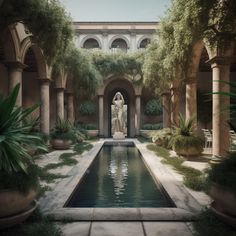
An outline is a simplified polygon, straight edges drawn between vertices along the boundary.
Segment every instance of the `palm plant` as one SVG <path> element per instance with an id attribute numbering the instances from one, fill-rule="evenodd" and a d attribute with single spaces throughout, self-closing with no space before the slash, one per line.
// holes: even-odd
<path id="1" fill-rule="evenodd" d="M 29 133 L 32 128 L 32 123 L 30 122 L 26 124 L 24 121 L 34 110 L 38 108 L 39 104 L 29 108 L 16 107 L 15 106 L 20 87 L 19 83 L 14 89 L 10 96 L 5 99 L 1 93 L 0 98 L 0 155 L 0 171 L 10 174 L 14 172 L 21 172 L 28 173 L 28 168 L 32 161 L 30 156 L 27 152 L 26 146 L 34 145 L 42 139 L 40 137 Z M 46 151 L 46 147 L 40 146 L 40 147 Z M 37 146 L 39 147 L 39 143 Z"/>
<path id="2" fill-rule="evenodd" d="M 174 127 L 173 135 L 171 139 L 171 143 L 173 148 L 177 153 L 181 155 L 188 156 L 199 155 L 203 150 L 203 140 L 198 136 L 194 133 L 195 127 L 195 116 L 189 117 L 191 118 L 187 119 L 186 120 L 184 116 L 180 114 L 179 117 L 179 125 Z"/>
<path id="3" fill-rule="evenodd" d="M 76 138 L 73 126 L 70 121 L 61 119 L 62 118 L 58 117 L 56 124 L 52 132 L 51 133 L 51 138 L 53 139 L 70 140 L 75 141 Z"/>

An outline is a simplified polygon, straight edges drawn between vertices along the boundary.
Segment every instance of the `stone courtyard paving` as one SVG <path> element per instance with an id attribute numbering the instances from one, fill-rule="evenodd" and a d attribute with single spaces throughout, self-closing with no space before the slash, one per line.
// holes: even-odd
<path id="1" fill-rule="evenodd" d="M 156 221 L 146 219 L 135 221 L 136 220 L 126 221 L 121 220 L 117 221 L 114 220 L 110 221 L 108 215 L 108 220 L 101 219 L 97 221 L 96 220 L 90 221 L 78 221 L 68 220 L 68 222 L 58 222 L 58 223 L 63 231 L 64 235 L 69 236 L 189 236 L 193 235 L 193 230 L 190 221 L 184 219 L 176 221 L 166 220 Z M 54 151 L 45 155 L 41 158 L 37 160 L 37 164 L 42 167 L 43 167 L 51 163 L 57 163 L 59 160 L 59 156 L 63 153 L 69 153 L 74 151 L 69 150 L 67 151 Z M 197 200 L 200 205 L 204 206 L 209 204 L 210 200 L 206 194 L 202 192 L 197 192 L 186 188 L 189 193 Z M 65 166 L 67 165 L 48 171 L 52 173 L 57 173 L 68 176 L 67 178 L 74 174 L 72 170 L 75 166 Z M 202 170 L 208 167 L 207 161 L 203 161 L 187 161 L 183 164 L 189 166 Z M 170 167 L 165 165 L 174 177 L 178 182 L 182 182 L 184 177 L 175 171 Z M 81 155 L 73 156 L 78 162 L 78 166 L 80 165 L 80 161 L 87 157 L 94 148 L 93 147 L 91 151 L 85 152 Z M 58 179 L 53 183 L 48 184 L 52 190 L 64 179 Z M 164 212 L 159 213 L 163 215 L 167 213 L 163 211 Z M 50 195 L 50 191 L 45 193 Z M 97 141 L 94 145 L 96 146 Z M 151 216 L 151 210 L 150 213 Z"/>

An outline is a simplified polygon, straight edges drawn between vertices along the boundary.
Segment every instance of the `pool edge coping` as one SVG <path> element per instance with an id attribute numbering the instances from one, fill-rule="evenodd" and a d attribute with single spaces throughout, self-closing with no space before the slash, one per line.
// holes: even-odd
<path id="1" fill-rule="evenodd" d="M 201 211 L 202 207 L 192 195 L 187 190 L 185 186 L 176 179 L 166 166 L 162 164 L 160 158 L 156 158 L 156 154 L 146 148 L 146 144 L 142 144 L 136 139 L 126 139 L 121 142 L 133 142 L 141 154 L 143 160 L 150 173 L 158 183 L 159 181 L 167 193 L 176 206 L 176 208 L 64 208 L 64 206 L 74 192 L 76 187 L 82 179 L 87 170 L 91 165 L 104 144 L 106 142 L 114 142 L 114 139 L 101 139 L 96 142 L 91 150 L 83 154 L 78 164 L 73 167 L 69 172 L 77 172 L 76 174 L 59 182 L 55 187 L 53 191 L 49 192 L 46 196 L 40 199 L 40 204 L 42 213 L 48 215 L 53 215 L 54 218 L 58 220 L 70 219 L 76 221 L 89 221 L 116 220 L 135 221 L 139 220 L 178 221 L 192 220 L 194 216 Z"/>

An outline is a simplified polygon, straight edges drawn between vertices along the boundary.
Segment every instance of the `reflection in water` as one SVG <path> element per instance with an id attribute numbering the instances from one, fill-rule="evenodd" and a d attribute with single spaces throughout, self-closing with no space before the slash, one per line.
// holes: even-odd
<path id="1" fill-rule="evenodd" d="M 123 194 L 125 189 L 125 180 L 127 179 L 128 175 L 128 167 L 127 154 L 125 154 L 126 149 L 123 148 L 125 147 L 119 146 L 114 146 L 111 152 L 111 158 L 109 168 L 109 176 L 110 174 L 112 178 L 114 183 L 114 191 L 116 196 Z"/>
<path id="2" fill-rule="evenodd" d="M 70 207 L 171 207 L 171 204 L 155 183 L 144 164 L 136 147 L 118 146 L 104 146 L 96 158 L 90 169 L 90 171 L 83 180 L 79 187 L 73 195 L 68 205 Z"/>

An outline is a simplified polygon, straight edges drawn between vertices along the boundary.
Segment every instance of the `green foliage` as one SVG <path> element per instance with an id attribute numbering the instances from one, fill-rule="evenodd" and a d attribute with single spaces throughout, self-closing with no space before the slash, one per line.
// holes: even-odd
<path id="1" fill-rule="evenodd" d="M 198 149 L 201 150 L 203 149 L 203 145 L 204 143 L 202 139 L 198 136 L 194 134 L 195 124 L 195 116 L 190 117 L 192 118 L 186 119 L 180 114 L 179 117 L 179 126 L 175 126 L 174 129 L 173 135 L 171 139 L 171 144 L 174 150 L 178 151 L 179 150 L 187 150 L 192 148 L 193 147 Z"/>
<path id="2" fill-rule="evenodd" d="M 153 142 L 160 146 L 166 147 L 167 148 L 171 148 L 170 140 L 171 140 L 173 134 L 171 129 L 169 128 L 165 128 L 157 131 L 154 131 L 151 136 Z"/>
<path id="3" fill-rule="evenodd" d="M 224 51 L 230 46 L 230 41 L 234 41 L 236 37 L 235 31 L 236 17 L 236 2 L 233 0 L 227 0 L 223 1 L 219 0 L 211 0 L 207 1 L 203 0 L 173 0 L 171 6 L 166 15 L 161 21 L 160 28 L 157 32 L 156 36 L 149 46 L 145 61 L 143 68 L 144 74 L 144 83 L 149 87 L 154 88 L 156 93 L 160 94 L 166 89 L 170 87 L 170 83 L 174 80 L 184 81 L 192 78 L 192 70 L 191 70 L 193 54 L 193 48 L 196 43 L 201 40 L 206 39 L 211 47 L 217 45 L 221 45 Z"/>
<path id="4" fill-rule="evenodd" d="M 236 175 L 236 152 L 232 152 L 228 154 L 228 155 L 220 164 L 213 166 L 211 170 L 209 172 L 208 179 L 210 182 L 211 183 L 216 183 L 223 187 L 232 191 L 236 194 L 236 181 L 235 183 Z"/>
<path id="5" fill-rule="evenodd" d="M 53 78 L 55 79 L 63 70 L 67 72 L 69 77 L 73 80 L 73 86 L 75 95 L 77 99 L 81 96 L 86 95 L 92 96 L 95 92 L 98 86 L 102 80 L 102 78 L 99 72 L 94 65 L 89 54 L 85 51 L 81 49 L 77 49 L 72 43 L 70 43 L 65 53 L 60 55 L 57 57 L 53 67 Z"/>
<path id="6" fill-rule="evenodd" d="M 148 101 L 145 106 L 145 114 L 151 116 L 158 116 L 162 114 L 162 106 L 159 100 L 155 99 L 152 99 Z"/>
<path id="7" fill-rule="evenodd" d="M 96 106 L 94 102 L 90 101 L 85 101 L 80 105 L 79 110 L 82 115 L 89 115 L 87 116 L 94 115 L 96 112 Z"/>
<path id="8" fill-rule="evenodd" d="M 23 121 L 39 106 L 37 105 L 30 108 L 23 108 L 15 106 L 18 94 L 20 87 L 19 83 L 14 89 L 12 93 L 6 98 L 3 97 L 3 95 L 0 95 L 0 145 L 0 172 L 11 174 L 20 173 L 25 173 L 29 172 L 28 167 L 32 161 L 25 147 L 33 145 L 37 147 L 41 146 L 37 143 L 42 139 L 40 137 L 29 133 L 32 129 L 32 123 L 25 124 Z M 41 148 L 43 149 L 43 145 Z"/>
<path id="9" fill-rule="evenodd" d="M 153 144 L 150 144 L 146 147 L 150 150 L 155 152 L 157 156 L 159 156 L 163 158 L 163 163 L 166 164 L 170 165 L 178 172 L 183 175 L 184 175 L 184 184 L 188 187 L 196 191 L 201 191 L 206 190 L 206 175 L 200 171 L 193 168 L 189 167 L 183 165 L 184 159 L 181 157 L 174 157 L 170 156 L 170 154 L 168 150 L 162 147 L 157 146 Z"/>
<path id="10" fill-rule="evenodd" d="M 74 146 L 74 150 L 77 154 L 81 154 L 85 151 L 89 151 L 93 146 L 93 145 L 87 142 L 82 142 L 84 143 L 79 143 Z"/>
<path id="11" fill-rule="evenodd" d="M 90 51 L 88 52 L 91 56 L 93 62 L 95 66 L 100 73 L 105 78 L 110 75 L 118 75 L 127 74 L 132 76 L 135 83 L 136 82 L 141 82 L 142 76 L 142 66 L 144 59 L 144 53 L 142 52 L 138 52 L 133 54 L 129 53 L 106 53 L 101 51 L 95 50 L 94 51 Z M 136 75 L 140 75 L 140 77 L 138 76 Z"/>
<path id="12" fill-rule="evenodd" d="M 28 170 L 27 173 L 21 171 L 8 173 L 5 171 L 0 171 L 0 189 L 10 189 L 18 191 L 24 194 L 27 194 L 31 188 L 37 190 L 39 186 L 38 171 L 37 167 L 34 165 L 32 164 L 28 166 Z"/>
<path id="13" fill-rule="evenodd" d="M 49 62 L 53 62 L 53 61 L 59 54 L 63 55 L 69 42 L 73 37 L 72 23 L 71 19 L 65 11 L 64 7 L 60 3 L 58 0 L 53 0 L 49 1 L 45 0 L 4 0 L 0 8 L 0 25 L 5 28 L 9 25 L 14 23 L 21 22 L 25 25 L 27 30 L 32 34 L 33 39 L 43 50 L 44 54 Z"/>
<path id="14" fill-rule="evenodd" d="M 73 127 L 73 126 L 68 120 L 64 120 L 60 118 L 58 118 L 56 122 L 56 124 L 52 132 L 51 133 L 51 138 L 54 139 L 70 140 L 75 141 L 75 133 Z"/>
<path id="15" fill-rule="evenodd" d="M 195 231 L 194 236 L 221 236 L 225 235 L 230 236 L 236 236 L 236 234 L 235 229 L 225 224 L 219 219 L 217 217 L 210 209 L 206 209 L 199 214 L 193 224 Z"/>
<path id="16" fill-rule="evenodd" d="M 23 223 L 11 228 L 1 230 L 1 236 L 16 236 L 14 235 L 25 236 L 62 236 L 63 234 L 59 226 L 48 217 L 43 216 L 39 210 L 36 210 L 30 217 L 28 220 Z"/>
<path id="17" fill-rule="evenodd" d="M 158 130 L 163 129 L 163 123 L 160 123 L 152 124 L 147 123 L 143 125 L 143 129 L 146 130 Z"/>

